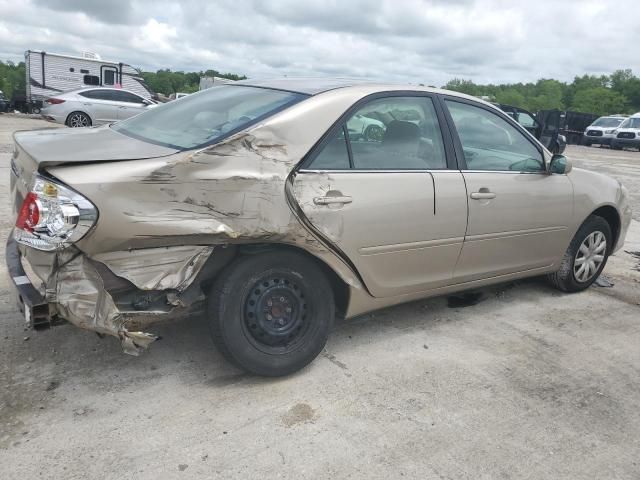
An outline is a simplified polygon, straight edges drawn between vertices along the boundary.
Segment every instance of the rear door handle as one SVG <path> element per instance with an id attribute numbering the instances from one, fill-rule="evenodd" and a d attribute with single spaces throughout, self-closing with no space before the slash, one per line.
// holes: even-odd
<path id="1" fill-rule="evenodd" d="M 475 200 L 490 199 L 496 198 L 496 194 L 492 192 L 485 188 L 481 188 L 479 192 L 472 192 L 470 195 L 471 198 Z"/>
<path id="2" fill-rule="evenodd" d="M 345 204 L 352 203 L 352 197 L 348 196 L 327 196 L 323 197 L 315 197 L 313 200 L 315 205 Z"/>

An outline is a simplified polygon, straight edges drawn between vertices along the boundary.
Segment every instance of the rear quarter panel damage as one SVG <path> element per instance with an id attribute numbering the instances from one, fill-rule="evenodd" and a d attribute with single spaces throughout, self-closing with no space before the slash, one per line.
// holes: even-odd
<path id="1" fill-rule="evenodd" d="M 162 158 L 49 167 L 48 172 L 89 198 L 98 208 L 100 216 L 96 227 L 76 244 L 81 254 L 56 271 L 57 299 L 63 317 L 82 327 L 121 337 L 126 349 L 133 353 L 153 340 L 153 336 L 127 330 L 132 312 L 121 312 L 106 291 L 92 262 L 101 262 L 116 275 L 128 280 L 140 289 L 181 291 L 188 287 L 212 253 L 215 245 L 269 243 L 287 244 L 301 248 L 325 262 L 352 288 L 363 289 L 358 277 L 325 243 L 305 228 L 290 205 L 286 194 L 288 177 L 296 165 L 331 125 L 357 98 L 346 94 L 334 93 L 327 98 L 315 97 L 277 115 L 248 131 L 242 132 L 218 144 L 196 151 L 182 152 Z M 158 312 L 143 313 L 152 316 Z"/>

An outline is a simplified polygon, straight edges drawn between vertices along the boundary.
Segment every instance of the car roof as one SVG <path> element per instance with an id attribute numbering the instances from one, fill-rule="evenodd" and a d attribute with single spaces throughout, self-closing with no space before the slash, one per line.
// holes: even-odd
<path id="1" fill-rule="evenodd" d="M 444 93 L 468 98 L 485 103 L 488 103 L 477 98 L 451 91 L 441 90 L 434 87 L 426 87 L 422 85 L 415 85 L 399 83 L 376 82 L 363 79 L 344 78 L 336 77 L 282 77 L 278 78 L 258 79 L 250 79 L 234 82 L 226 85 L 232 85 L 249 86 L 287 91 L 309 95 L 315 95 L 333 90 L 351 88 L 365 88 L 382 91 L 389 90 L 412 90 Z"/>
<path id="2" fill-rule="evenodd" d="M 280 78 L 254 79 L 242 80 L 229 85 L 235 85 L 250 86 L 283 90 L 310 95 L 314 95 L 331 90 L 370 83 L 366 81 L 360 80 L 341 78 L 292 77 L 282 77 Z"/>

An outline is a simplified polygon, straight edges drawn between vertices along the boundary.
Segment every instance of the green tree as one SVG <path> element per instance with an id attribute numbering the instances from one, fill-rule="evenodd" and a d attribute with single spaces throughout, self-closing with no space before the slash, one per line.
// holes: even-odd
<path id="1" fill-rule="evenodd" d="M 522 108 L 527 109 L 528 105 L 526 100 L 523 94 L 514 88 L 506 88 L 508 89 L 501 90 L 496 93 L 494 97 L 497 103 L 510 105 Z"/>
<path id="2" fill-rule="evenodd" d="M 633 75 L 632 70 L 628 69 L 624 70 L 617 70 L 610 76 L 611 82 L 611 89 L 619 93 L 627 98 L 629 103 L 629 106 L 632 112 L 640 111 L 640 78 Z"/>
<path id="3" fill-rule="evenodd" d="M 454 91 L 471 95 L 479 96 L 482 95 L 479 87 L 473 82 L 469 80 L 454 78 L 447 83 L 443 88 Z"/>
<path id="4" fill-rule="evenodd" d="M 592 113 L 600 115 L 606 115 L 625 111 L 627 100 L 624 96 L 617 92 L 605 87 L 599 86 L 577 91 L 574 96 L 571 108 L 573 110 Z"/>

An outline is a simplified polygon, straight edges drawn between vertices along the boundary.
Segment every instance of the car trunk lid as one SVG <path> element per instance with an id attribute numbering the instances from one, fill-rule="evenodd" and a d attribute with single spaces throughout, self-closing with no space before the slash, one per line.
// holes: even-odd
<path id="1" fill-rule="evenodd" d="M 83 163 L 101 161 L 131 160 L 166 156 L 177 152 L 178 150 L 153 144 L 129 137 L 115 131 L 108 126 L 93 128 L 71 129 L 49 129 L 20 132 L 16 132 L 14 139 L 17 145 L 23 149 L 35 162 L 39 168 L 67 163 Z"/>

